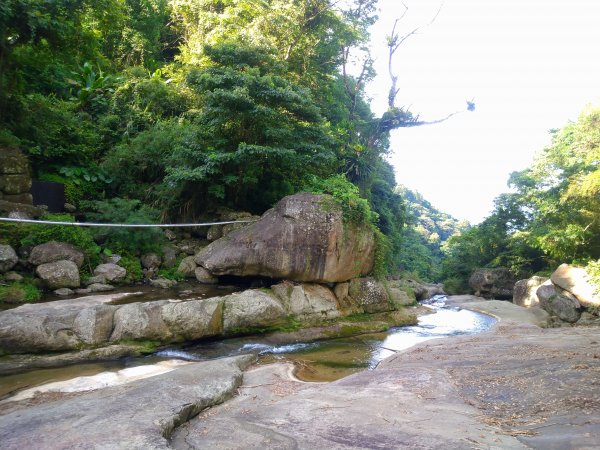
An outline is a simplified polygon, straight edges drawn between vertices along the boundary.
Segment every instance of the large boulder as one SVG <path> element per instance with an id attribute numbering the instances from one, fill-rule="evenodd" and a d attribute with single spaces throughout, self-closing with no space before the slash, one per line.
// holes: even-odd
<path id="1" fill-rule="evenodd" d="M 469 280 L 469 285 L 476 296 L 482 297 L 488 299 L 512 300 L 515 280 L 512 274 L 508 269 L 504 268 L 485 269 L 476 269 L 472 274 Z"/>
<path id="2" fill-rule="evenodd" d="M 534 276 L 528 279 L 519 280 L 515 284 L 513 292 L 513 303 L 520 306 L 528 308 L 539 305 L 539 300 L 537 294 L 537 289 L 549 279 L 545 277 Z"/>
<path id="3" fill-rule="evenodd" d="M 273 209 L 266 212 L 259 221 L 237 230 L 207 246 L 196 257 L 194 261 L 214 275 L 259 276 L 305 282 L 341 282 L 367 274 L 372 270 L 374 259 L 374 233 L 368 225 L 358 226 L 344 221 L 341 208 L 330 196 L 301 193 L 283 198 Z"/>
<path id="4" fill-rule="evenodd" d="M 336 296 L 329 288 L 318 284 L 295 284 L 288 281 L 286 281 L 270 287 L 276 296 L 281 300 L 289 314 L 293 315 L 301 320 L 312 321 L 323 319 L 329 319 L 339 317 L 341 314 Z"/>
<path id="5" fill-rule="evenodd" d="M 18 261 L 18 257 L 15 251 L 11 246 L 7 245 L 0 245 L 0 273 L 4 273 L 9 271 L 16 265 Z"/>
<path id="6" fill-rule="evenodd" d="M 187 278 L 195 278 L 195 271 L 197 267 L 196 263 L 194 261 L 194 256 L 188 256 L 183 258 L 181 262 L 178 267 L 177 271 L 182 274 Z"/>
<path id="7" fill-rule="evenodd" d="M 236 334 L 258 328 L 262 328 L 277 324 L 286 317 L 286 311 L 274 295 L 260 290 L 249 290 L 223 297 L 224 303 L 224 311 L 223 326 L 225 334 Z"/>
<path id="8" fill-rule="evenodd" d="M 582 310 L 577 298 L 567 291 L 555 285 L 549 280 L 538 288 L 536 292 L 539 299 L 539 305 L 550 314 L 557 317 L 563 321 L 571 323 L 577 322 L 581 315 Z"/>
<path id="9" fill-rule="evenodd" d="M 364 312 L 368 313 L 372 313 L 389 311 L 393 309 L 393 305 L 390 304 L 388 294 L 384 286 L 373 278 L 358 278 L 350 281 L 349 290 L 349 295 L 357 304 L 363 308 Z"/>
<path id="10" fill-rule="evenodd" d="M 156 269 L 160 267 L 161 265 L 162 260 L 160 256 L 158 254 L 154 253 L 147 253 L 142 255 L 140 259 L 142 267 L 146 269 Z"/>
<path id="11" fill-rule="evenodd" d="M 80 286 L 80 274 L 77 266 L 73 261 L 65 260 L 57 261 L 39 265 L 36 269 L 36 273 L 40 279 L 42 279 L 46 286 L 51 289 L 68 288 L 75 288 Z"/>
<path id="12" fill-rule="evenodd" d="M 54 241 L 51 241 L 35 246 L 31 251 L 28 262 L 36 266 L 61 260 L 68 260 L 74 262 L 79 269 L 84 261 L 84 254 L 72 245 L 67 243 Z"/>
<path id="13" fill-rule="evenodd" d="M 94 275 L 102 277 L 107 281 L 119 281 L 125 277 L 127 273 L 126 269 L 113 263 L 99 264 L 94 270 Z"/>
<path id="14" fill-rule="evenodd" d="M 591 306 L 600 307 L 600 294 L 595 293 L 598 287 L 591 283 L 589 274 L 583 268 L 579 268 L 565 264 L 561 264 L 551 276 L 551 281 L 556 285 L 574 295 L 582 305 L 587 307 Z"/>

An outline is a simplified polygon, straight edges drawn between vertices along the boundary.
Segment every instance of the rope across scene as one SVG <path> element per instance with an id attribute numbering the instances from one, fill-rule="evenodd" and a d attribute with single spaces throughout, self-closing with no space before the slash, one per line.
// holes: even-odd
<path id="1" fill-rule="evenodd" d="M 201 223 L 173 224 L 121 224 L 101 223 L 79 222 L 66 222 L 28 219 L 10 218 L 0 217 L 0 222 L 7 222 L 28 223 L 37 224 L 60 225 L 68 226 L 91 227 L 110 227 L 133 228 L 148 228 L 157 227 L 161 228 L 184 227 L 202 227 L 216 225 L 223 225 L 241 223 L 251 223 L 257 220 L 219 222 Z"/>

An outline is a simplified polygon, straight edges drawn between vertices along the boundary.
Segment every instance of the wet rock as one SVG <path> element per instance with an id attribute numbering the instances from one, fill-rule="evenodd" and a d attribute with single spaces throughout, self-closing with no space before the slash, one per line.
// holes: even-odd
<path id="1" fill-rule="evenodd" d="M 349 295 L 359 306 L 363 308 L 364 312 L 371 313 L 389 311 L 393 309 L 389 302 L 389 298 L 385 288 L 382 284 L 374 279 L 375 278 L 361 278 L 350 280 Z"/>
<path id="2" fill-rule="evenodd" d="M 212 275 L 212 274 L 202 267 L 196 267 L 194 271 L 194 274 L 196 278 L 200 283 L 207 284 L 217 284 L 218 282 L 218 278 Z"/>
<path id="3" fill-rule="evenodd" d="M 0 245 L 0 273 L 3 273 L 9 271 L 16 265 L 18 261 L 18 257 L 14 249 L 9 245 Z"/>
<path id="4" fill-rule="evenodd" d="M 224 332 L 228 334 L 235 334 L 245 330 L 266 327 L 277 323 L 286 317 L 286 311 L 274 295 L 258 290 L 248 290 L 242 292 L 223 297 L 224 302 Z"/>
<path id="5" fill-rule="evenodd" d="M 45 285 L 51 289 L 68 288 L 75 288 L 80 286 L 80 277 L 78 267 L 73 261 L 65 260 L 58 261 L 44 264 L 37 266 L 36 271 L 37 276 L 44 281 Z"/>
<path id="6" fill-rule="evenodd" d="M 548 280 L 548 278 L 536 276 L 534 276 L 528 279 L 520 280 L 515 283 L 513 294 L 513 303 L 523 307 L 531 307 L 539 304 L 539 300 L 536 292 L 538 288 Z"/>
<path id="7" fill-rule="evenodd" d="M 374 261 L 374 236 L 370 227 L 344 223 L 341 209 L 330 196 L 302 193 L 283 198 L 273 209 L 266 212 L 261 219 L 212 243 L 196 256 L 195 262 L 214 275 L 259 276 L 303 282 L 342 282 L 370 272 Z"/>
<path id="8" fill-rule="evenodd" d="M 61 260 L 68 260 L 74 262 L 79 269 L 84 261 L 84 254 L 72 245 L 67 243 L 54 241 L 50 241 L 43 244 L 33 247 L 28 259 L 29 263 L 36 266 Z"/>
<path id="9" fill-rule="evenodd" d="M 195 271 L 197 266 L 192 255 L 187 257 L 183 258 L 177 270 L 179 272 L 183 274 L 187 278 L 195 278 Z"/>
<path id="10" fill-rule="evenodd" d="M 474 271 L 469 280 L 469 284 L 475 295 L 488 299 L 512 300 L 513 296 L 513 289 L 515 282 L 513 275 L 508 269 L 504 268 L 485 269 L 481 268 Z"/>
<path id="11" fill-rule="evenodd" d="M 271 286 L 271 289 L 277 297 L 284 305 L 288 313 L 297 317 L 301 320 L 310 321 L 335 318 L 341 315 L 337 299 L 333 292 L 328 288 L 322 285 L 305 283 L 301 284 L 295 284 L 287 281 Z"/>
<path id="12" fill-rule="evenodd" d="M 110 262 L 105 264 L 101 264 L 94 269 L 94 276 L 104 276 L 105 280 L 110 282 L 119 281 L 125 277 L 127 272 L 126 269 Z"/>
<path id="13" fill-rule="evenodd" d="M 152 279 L 150 281 L 150 285 L 156 287 L 162 288 L 163 289 L 167 289 L 172 287 L 176 285 L 177 281 L 164 278 L 160 277 L 162 278 Z"/>
<path id="14" fill-rule="evenodd" d="M 93 293 L 98 292 L 105 292 L 109 291 L 114 290 L 114 286 L 110 285 L 111 284 L 99 283 L 92 283 L 87 287 L 88 291 Z"/>
<path id="15" fill-rule="evenodd" d="M 569 292 L 551 283 L 551 281 L 547 281 L 538 288 L 536 292 L 539 299 L 539 305 L 550 314 L 556 316 L 560 319 L 566 322 L 573 323 L 578 321 L 581 315 L 581 306 L 576 297 Z"/>
<path id="16" fill-rule="evenodd" d="M 591 283 L 589 274 L 583 268 L 579 268 L 565 264 L 561 264 L 551 276 L 551 281 L 556 285 L 574 295 L 583 306 L 590 307 L 596 307 L 600 306 L 600 294 L 595 294 L 595 290 L 599 288 Z"/>
<path id="17" fill-rule="evenodd" d="M 155 269 L 160 267 L 162 261 L 160 256 L 158 254 L 154 253 L 147 253 L 143 255 L 142 255 L 140 259 L 141 261 L 142 267 L 148 269 Z"/>
<path id="18" fill-rule="evenodd" d="M 54 294 L 55 294 L 59 296 L 69 296 L 74 294 L 74 292 L 72 289 L 66 288 L 55 289 Z"/>
<path id="19" fill-rule="evenodd" d="M 74 293 L 81 295 L 92 293 L 92 290 L 89 288 L 81 288 L 79 289 L 75 289 Z"/>

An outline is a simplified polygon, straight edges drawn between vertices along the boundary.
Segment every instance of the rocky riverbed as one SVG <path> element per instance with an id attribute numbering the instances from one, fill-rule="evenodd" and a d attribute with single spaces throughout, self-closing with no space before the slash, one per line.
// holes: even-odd
<path id="1" fill-rule="evenodd" d="M 0 413 L 0 438 L 3 448 L 245 448 L 498 448 L 538 448 L 542 449 L 595 448 L 600 440 L 600 396 L 598 388 L 600 368 L 600 344 L 596 327 L 541 328 L 548 316 L 506 302 L 481 301 L 471 296 L 450 299 L 467 308 L 489 313 L 501 319 L 490 331 L 479 335 L 429 341 L 388 358 L 375 370 L 362 372 L 331 383 L 301 383 L 293 377 L 290 365 L 281 363 L 247 368 L 251 361 L 246 357 L 188 364 L 161 375 L 127 384 L 83 394 L 41 396 L 27 401 L 4 403 Z"/>

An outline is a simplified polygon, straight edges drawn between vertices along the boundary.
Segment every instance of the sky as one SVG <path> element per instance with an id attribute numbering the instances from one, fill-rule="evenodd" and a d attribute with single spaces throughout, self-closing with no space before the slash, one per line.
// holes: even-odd
<path id="1" fill-rule="evenodd" d="M 446 0 L 443 4 L 438 0 L 405 0 L 408 11 L 401 23 L 403 34 L 420 25 L 419 33 L 408 39 L 398 51 L 394 61 L 394 71 L 399 75 L 397 105 L 408 107 L 423 120 L 434 120 L 466 107 L 466 100 L 474 99 L 477 110 L 460 114 L 441 124 L 401 129 L 392 131 L 390 163 L 394 166 L 397 182 L 419 192 L 436 207 L 462 220 L 477 224 L 492 211 L 494 197 L 509 190 L 506 183 L 511 172 L 524 169 L 532 163 L 534 154 L 550 143 L 549 129 L 561 128 L 570 120 L 575 120 L 585 105 L 600 99 L 600 0 Z M 390 33 L 394 21 L 404 9 L 400 0 L 380 0 L 380 20 L 372 29 L 371 54 L 375 57 L 378 76 L 368 89 L 373 109 L 380 114 L 385 110 L 389 85 L 385 36 Z"/>

